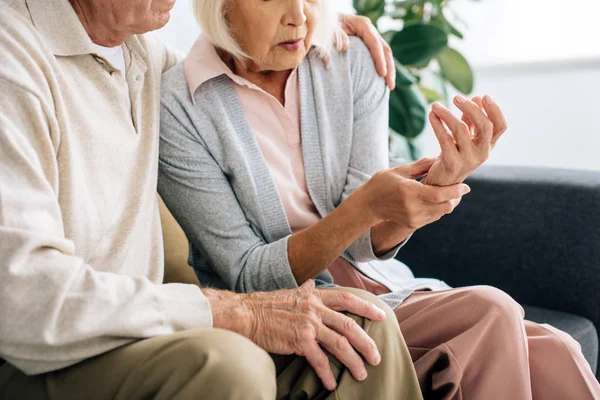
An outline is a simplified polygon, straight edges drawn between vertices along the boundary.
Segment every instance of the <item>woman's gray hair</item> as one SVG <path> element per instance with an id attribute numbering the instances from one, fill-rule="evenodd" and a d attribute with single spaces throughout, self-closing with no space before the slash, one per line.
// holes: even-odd
<path id="1" fill-rule="evenodd" d="M 193 0 L 193 10 L 195 17 L 204 33 L 214 46 L 223 50 L 230 54 L 238 60 L 246 60 L 250 58 L 243 50 L 232 35 L 230 27 L 226 17 L 229 7 L 231 7 L 234 0 Z M 333 4 L 335 0 L 317 0 L 321 9 L 320 19 L 313 33 L 312 43 L 318 50 L 321 56 L 327 56 L 332 50 L 334 38 L 339 34 L 340 30 L 337 14 L 334 9 Z"/>

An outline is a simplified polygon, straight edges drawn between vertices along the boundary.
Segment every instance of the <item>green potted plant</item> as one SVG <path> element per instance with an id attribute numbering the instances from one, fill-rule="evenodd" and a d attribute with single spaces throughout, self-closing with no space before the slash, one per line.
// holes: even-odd
<path id="1" fill-rule="evenodd" d="M 447 101 L 448 84 L 460 92 L 467 95 L 473 91 L 474 79 L 472 68 L 461 53 L 449 45 L 449 37 L 453 36 L 462 39 L 463 35 L 454 25 L 448 15 L 450 10 L 448 5 L 453 0 L 352 0 L 357 14 L 367 16 L 379 30 L 391 46 L 395 59 L 397 75 L 396 86 L 390 97 L 390 129 L 393 135 L 399 135 L 406 138 L 411 158 L 416 159 L 418 152 L 412 140 L 424 131 L 427 118 L 428 104 L 438 100 Z M 384 25 L 393 26 L 392 30 L 384 30 Z"/>

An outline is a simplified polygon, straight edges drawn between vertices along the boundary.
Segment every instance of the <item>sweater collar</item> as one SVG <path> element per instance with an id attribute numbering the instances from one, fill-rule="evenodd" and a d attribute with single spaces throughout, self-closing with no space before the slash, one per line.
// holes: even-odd
<path id="1" fill-rule="evenodd" d="M 94 53 L 92 42 L 71 5 L 67 0 L 27 0 L 27 5 L 33 24 L 46 42 L 55 56 L 71 56 Z"/>

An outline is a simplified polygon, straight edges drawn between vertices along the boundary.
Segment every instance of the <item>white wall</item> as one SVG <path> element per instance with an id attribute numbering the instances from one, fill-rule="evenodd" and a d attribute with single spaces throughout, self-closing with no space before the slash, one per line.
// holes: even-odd
<path id="1" fill-rule="evenodd" d="M 600 123 L 596 120 L 600 115 L 600 100 L 597 95 L 600 91 L 600 24 L 596 21 L 600 11 L 600 0 L 482 0 L 478 2 L 467 0 L 452 0 L 453 9 L 465 20 L 467 27 L 459 23 L 467 40 L 453 42 L 453 46 L 460 48 L 475 67 L 476 77 L 475 93 L 491 93 L 504 108 L 510 129 L 497 147 L 489 162 L 493 164 L 546 166 L 600 170 Z M 191 14 L 188 0 L 179 0 L 172 14 L 172 20 L 159 34 L 174 47 L 187 51 L 195 40 L 198 30 Z M 424 155 L 435 155 L 439 151 L 432 133 L 428 130 L 417 141 Z M 351 0 L 334 0 L 340 11 L 351 11 Z"/>

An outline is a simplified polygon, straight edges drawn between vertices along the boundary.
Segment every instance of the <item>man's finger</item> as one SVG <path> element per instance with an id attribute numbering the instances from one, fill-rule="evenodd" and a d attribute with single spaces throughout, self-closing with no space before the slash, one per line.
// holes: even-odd
<path id="1" fill-rule="evenodd" d="M 323 384 L 327 390 L 332 391 L 336 389 L 337 383 L 330 366 L 329 360 L 327 356 L 315 340 L 309 344 L 307 344 L 300 355 L 305 357 L 308 362 L 312 367 L 323 383 Z"/>
<path id="2" fill-rule="evenodd" d="M 387 68 L 387 72 L 386 81 L 387 85 L 390 90 L 394 90 L 396 83 L 396 71 L 395 62 L 392 50 L 388 43 L 381 36 L 380 40 L 382 44 L 386 58 Z"/>
<path id="3" fill-rule="evenodd" d="M 421 185 L 417 193 L 419 199 L 427 203 L 432 203 L 436 204 L 443 203 L 456 199 L 459 199 L 470 192 L 470 187 L 465 184 L 458 184 L 454 185 L 441 187 L 426 185 Z"/>
<path id="4" fill-rule="evenodd" d="M 385 78 L 388 73 L 384 49 L 380 39 L 381 37 L 379 33 L 368 18 L 364 17 L 355 17 L 355 20 L 348 22 L 355 26 L 352 27 L 358 37 L 360 37 L 368 48 L 375 63 L 377 71 L 380 76 Z"/>
<path id="5" fill-rule="evenodd" d="M 346 311 L 365 318 L 376 321 L 382 321 L 387 317 L 383 310 L 371 303 L 356 296 L 351 293 L 338 290 L 321 290 L 320 293 L 321 299 L 324 305 L 329 308 L 336 311 Z"/>
<path id="6" fill-rule="evenodd" d="M 321 314 L 322 321 L 325 325 L 344 337 L 349 341 L 350 345 L 360 353 L 368 363 L 374 366 L 378 365 L 381 360 L 381 357 L 374 341 L 362 328 L 355 320 L 341 313 L 323 307 Z"/>
<path id="7" fill-rule="evenodd" d="M 336 36 L 337 47 L 339 51 L 344 52 L 348 50 L 349 46 L 349 38 L 348 34 L 344 31 L 340 30 Z"/>
<path id="8" fill-rule="evenodd" d="M 362 359 L 352 346 L 347 338 L 324 326 L 320 330 L 317 339 L 322 346 L 344 365 L 346 366 L 351 373 L 357 380 L 362 381 L 366 379 L 367 373 L 364 362 Z"/>

